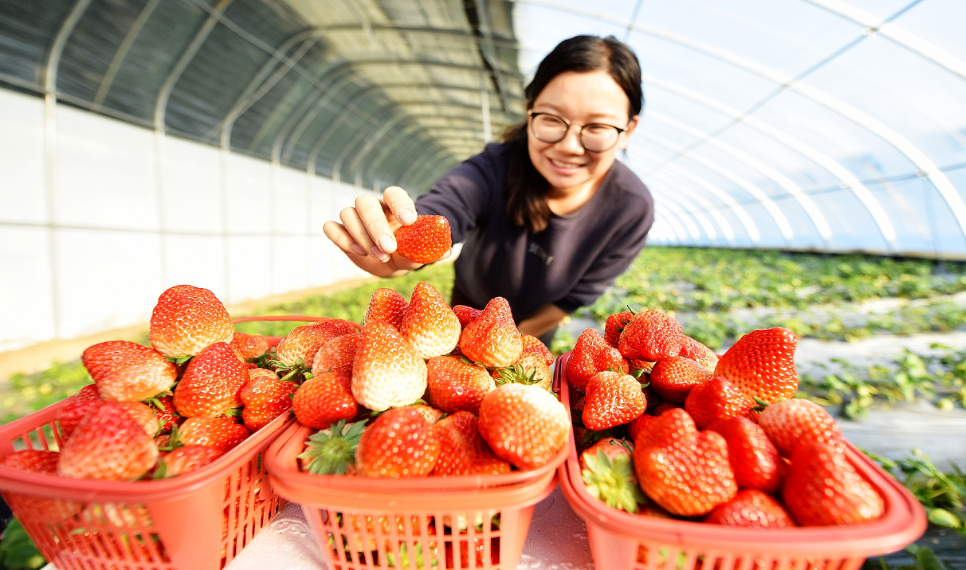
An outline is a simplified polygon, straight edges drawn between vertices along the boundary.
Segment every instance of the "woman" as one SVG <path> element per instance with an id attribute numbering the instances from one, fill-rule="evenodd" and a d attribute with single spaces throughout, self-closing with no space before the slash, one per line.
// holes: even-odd
<path id="1" fill-rule="evenodd" d="M 414 203 L 402 188 L 386 188 L 382 201 L 366 195 L 340 213 L 342 223 L 326 222 L 324 233 L 359 267 L 378 277 L 397 276 L 421 266 L 395 253 L 394 228 L 415 222 L 417 213 L 443 215 L 451 224 L 454 243 L 465 242 L 455 265 L 456 277 L 452 303 L 481 308 L 494 296 L 507 298 L 521 332 L 539 337 L 548 346 L 560 319 L 593 301 L 627 268 L 643 247 L 653 220 L 653 199 L 643 183 L 626 166 L 614 160 L 638 124 L 642 101 L 640 69 L 634 52 L 613 37 L 579 36 L 561 42 L 541 63 L 532 82 L 526 87 L 527 122 L 509 129 L 502 144 L 488 144 L 484 150 L 450 171 Z"/>

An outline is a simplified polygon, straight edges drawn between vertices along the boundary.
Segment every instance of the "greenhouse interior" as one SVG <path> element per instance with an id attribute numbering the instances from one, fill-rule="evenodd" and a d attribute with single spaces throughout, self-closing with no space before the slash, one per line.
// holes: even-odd
<path id="1" fill-rule="evenodd" d="M 966 568 L 966 1 L 935 0 L 0 0 L 0 493 L 5 501 L 0 569 L 196 570 L 404 568 L 714 570 Z M 552 403 L 565 425 L 544 459 L 505 457 L 512 445 L 496 433 L 496 393 L 520 386 Z M 698 391 L 720 381 L 735 391 L 714 418 L 750 423 L 773 452 L 774 487 L 739 481 L 738 453 L 721 425 L 698 422 Z M 802 487 L 841 462 L 847 499 L 862 495 L 879 510 L 862 518 L 815 523 L 804 514 Z M 397 458 L 365 448 L 406 413 L 432 459 L 426 471 L 374 472 Z M 500 466 L 438 479 L 448 444 L 443 435 L 460 417 L 477 426 L 468 440 Z M 787 402 L 827 419 L 825 436 L 797 435 L 786 450 L 769 428 Z M 401 231 L 432 216 L 445 222 L 443 254 L 422 261 L 406 253 Z M 783 513 L 782 529 L 763 515 L 738 530 L 712 517 L 754 491 Z M 443 404 L 441 358 L 489 386 L 474 404 Z M 594 417 L 610 374 L 645 406 L 617 423 Z M 162 326 L 196 329 L 216 312 L 222 329 L 192 351 L 174 349 Z M 326 398 L 345 397 L 352 412 L 309 421 L 306 402 L 325 380 Z M 515 338 L 516 353 L 500 364 L 474 342 L 498 329 Z M 229 390 L 223 408 L 203 412 L 188 402 L 190 385 Z M 339 471 L 317 471 L 329 440 L 354 441 Z M 210 445 L 197 420 L 244 432 L 229 446 Z M 522 439 L 556 430 L 534 413 L 507 428 Z M 793 382 L 780 398 L 760 397 L 748 374 L 763 382 Z M 109 458 L 130 423 L 143 448 Z M 447 348 L 430 354 L 420 328 L 428 321 Z M 281 408 L 262 423 L 253 412 L 271 393 Z M 706 508 L 677 507 L 668 495 L 706 498 Z M 92 474 L 146 460 L 135 476 Z M 662 477 L 654 453 L 684 458 Z M 109 396 L 120 382 L 140 385 L 140 395 Z M 238 358 L 211 373 L 220 346 Z M 82 440 L 101 455 L 79 468 Z M 315 344 L 283 356 L 310 328 Z M 421 374 L 421 385 L 401 396 L 403 378 Z M 656 433 L 677 420 L 682 440 Z M 396 395 L 382 405 L 368 381 Z M 805 472 L 806 452 L 827 453 Z M 598 60 L 576 64 L 576 45 Z M 96 424 L 114 438 L 95 439 Z"/>

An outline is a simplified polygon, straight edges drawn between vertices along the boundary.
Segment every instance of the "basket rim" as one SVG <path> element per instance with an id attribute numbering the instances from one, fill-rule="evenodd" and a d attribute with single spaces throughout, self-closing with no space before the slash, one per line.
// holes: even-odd
<path id="1" fill-rule="evenodd" d="M 751 529 L 680 520 L 659 519 L 630 514 L 608 506 L 588 493 L 582 482 L 574 438 L 570 437 L 567 461 L 559 468 L 559 478 L 563 494 L 576 512 L 588 523 L 620 536 L 645 542 L 664 543 L 728 552 L 773 552 L 783 554 L 821 555 L 829 556 L 840 555 L 867 556 L 891 552 L 907 545 L 922 535 L 928 523 L 923 508 L 907 489 L 847 442 L 847 458 L 876 489 L 885 501 L 886 511 L 880 519 L 867 523 L 846 526 L 800 527 L 781 529 Z M 564 371 L 570 352 L 559 357 L 555 376 L 560 375 L 561 399 L 569 407 L 569 388 Z"/>

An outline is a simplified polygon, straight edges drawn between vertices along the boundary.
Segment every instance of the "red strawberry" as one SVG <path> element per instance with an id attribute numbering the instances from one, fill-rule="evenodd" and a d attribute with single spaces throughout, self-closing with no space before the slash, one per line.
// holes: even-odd
<path id="1" fill-rule="evenodd" d="M 157 469 L 154 476 L 155 479 L 169 478 L 189 473 L 206 466 L 223 456 L 226 452 L 220 448 L 201 445 L 192 444 L 180 447 L 168 453 L 159 460 Z"/>
<path id="2" fill-rule="evenodd" d="M 431 263 L 442 259 L 452 247 L 452 237 L 450 225 L 445 217 L 436 215 L 419 215 L 414 223 L 408 226 L 401 226 L 395 230 L 394 234 L 397 244 L 397 253 L 417 263 Z"/>
<path id="3" fill-rule="evenodd" d="M 670 357 L 655 363 L 650 373 L 651 387 L 666 401 L 678 403 L 684 403 L 692 388 L 709 381 L 712 377 L 710 372 L 697 362 L 683 357 Z"/>
<path id="4" fill-rule="evenodd" d="M 661 401 L 652 408 L 649 408 L 648 412 L 654 416 L 658 416 L 662 415 L 666 411 L 672 409 L 682 409 L 685 407 L 678 403 L 666 402 Z M 660 396 L 655 396 L 656 400 L 660 400 Z"/>
<path id="5" fill-rule="evenodd" d="M 293 382 L 279 380 L 275 373 L 264 369 L 249 370 L 250 379 L 239 392 L 239 397 L 244 406 L 242 413 L 243 423 L 251 432 L 255 432 L 267 425 L 276 418 L 292 408 L 293 395 L 299 387 Z"/>
<path id="6" fill-rule="evenodd" d="M 621 334 L 626 326 L 630 321 L 634 314 L 632 311 L 626 311 L 619 313 L 610 315 L 606 320 L 604 337 L 607 343 L 612 347 L 617 348 Z"/>
<path id="7" fill-rule="evenodd" d="M 439 356 L 427 360 L 427 394 L 432 405 L 446 413 L 452 413 L 461 410 L 478 413 L 479 406 L 486 394 L 495 388 L 496 384 L 485 368 L 451 356 Z"/>
<path id="8" fill-rule="evenodd" d="M 322 322 L 300 326 L 294 329 L 280 341 L 276 349 L 276 358 L 285 370 L 311 370 L 316 355 L 320 348 L 330 340 L 343 334 L 338 326 L 328 322 Z"/>
<path id="9" fill-rule="evenodd" d="M 68 403 L 58 410 L 55 416 L 55 419 L 59 425 L 64 440 L 68 439 L 79 424 L 91 411 L 97 409 L 103 401 L 101 400 L 76 400 Z"/>
<path id="10" fill-rule="evenodd" d="M 426 390 L 427 380 L 427 369 L 424 361 L 401 335 L 395 327 L 382 321 L 372 321 L 363 326 L 363 338 L 357 351 L 353 366 L 352 377 L 352 395 L 359 404 L 373 411 L 382 411 L 391 407 L 408 405 L 420 398 Z"/>
<path id="11" fill-rule="evenodd" d="M 500 567 L 500 540 L 498 536 L 489 539 L 490 545 L 487 549 L 487 540 L 482 536 L 476 536 L 471 539 L 467 538 L 461 538 L 456 541 L 444 543 L 446 569 L 457 568 L 475 568 Z M 459 566 L 456 565 L 456 556 L 454 551 L 459 553 Z M 468 532 L 464 530 L 459 532 L 459 536 L 465 536 Z M 470 558 L 471 552 L 473 557 L 472 566 Z"/>
<path id="12" fill-rule="evenodd" d="M 81 503 L 59 499 L 46 499 L 38 496 L 5 491 L 4 498 L 8 506 L 19 518 L 29 521 L 43 520 L 47 523 L 68 519 L 81 511 L 82 507 Z M 0 466 L 30 472 L 57 475 L 57 464 L 60 456 L 58 452 L 46 450 L 29 449 L 14 452 L 0 459 Z"/>
<path id="13" fill-rule="evenodd" d="M 476 474 L 498 474 L 511 472 L 510 464 L 496 456 L 479 434 L 477 417 L 467 411 L 458 411 L 435 423 L 433 428 L 440 443 L 439 457 L 431 474 L 435 476 L 450 476 Z"/>
<path id="14" fill-rule="evenodd" d="M 754 414 L 752 410 L 756 404 L 724 378 L 716 377 L 705 383 L 699 385 L 692 389 L 685 402 L 685 408 L 692 417 L 699 428 L 704 429 L 714 420 L 735 417 L 748 417 Z"/>
<path id="15" fill-rule="evenodd" d="M 184 422 L 185 418 L 176 412 L 173 401 L 173 396 L 162 396 L 162 397 L 151 399 L 148 403 L 155 408 L 155 412 L 160 424 L 160 432 L 165 433 L 170 432 L 175 425 L 180 425 Z"/>
<path id="16" fill-rule="evenodd" d="M 328 323 L 338 331 L 340 335 L 346 335 L 359 332 L 360 328 L 356 323 L 342 319 L 327 319 L 323 321 Z"/>
<path id="17" fill-rule="evenodd" d="M 503 297 L 494 297 L 487 305 L 479 317 L 464 328 L 459 340 L 459 347 L 462 353 L 471 360 L 492 368 L 509 366 L 518 360 L 522 351 L 522 338 L 516 326 L 508 302 Z"/>
<path id="18" fill-rule="evenodd" d="M 263 336 L 257 335 L 253 335 L 235 332 L 230 345 L 239 355 L 242 360 L 246 362 L 259 357 L 265 354 L 269 351 L 269 346 L 267 341 Z"/>
<path id="19" fill-rule="evenodd" d="M 119 402 L 123 408 L 142 428 L 149 437 L 153 439 L 160 432 L 160 423 L 158 417 L 152 408 L 147 404 L 140 402 Z"/>
<path id="20" fill-rule="evenodd" d="M 339 420 L 348 420 L 354 417 L 358 410 L 357 404 L 351 393 L 351 380 L 348 375 L 337 372 L 325 372 L 303 383 L 296 392 L 292 400 L 292 408 L 298 422 L 305 426 L 323 430 Z"/>
<path id="21" fill-rule="evenodd" d="M 702 365 L 709 373 L 713 373 L 718 362 L 718 357 L 710 348 L 698 341 L 690 337 L 685 336 L 684 344 L 682 346 L 679 356 L 687 358 L 695 361 Z"/>
<path id="22" fill-rule="evenodd" d="M 636 442 L 640 434 L 659 418 L 657 415 L 651 415 L 643 414 L 628 424 L 628 434 L 632 441 Z"/>
<path id="23" fill-rule="evenodd" d="M 164 356 L 182 361 L 199 354 L 204 348 L 219 342 L 230 343 L 233 338 L 233 328 L 230 317 L 222 304 L 210 290 L 186 285 L 170 287 L 160 297 L 153 311 L 150 323 L 150 341 L 153 347 Z"/>
<path id="24" fill-rule="evenodd" d="M 487 394 L 479 409 L 479 426 L 480 434 L 498 456 L 520 469 L 535 469 L 549 462 L 566 442 L 570 431 L 570 421 L 563 405 L 547 391 L 536 386 L 511 383 L 499 387 Z"/>
<path id="25" fill-rule="evenodd" d="M 421 358 L 427 359 L 448 354 L 456 347 L 462 330 L 458 318 L 449 307 L 442 295 L 429 284 L 420 281 L 415 287 L 409 304 L 404 311 L 402 322 L 399 329 L 401 333 Z"/>
<path id="26" fill-rule="evenodd" d="M 631 422 L 645 412 L 647 402 L 641 389 L 640 382 L 632 376 L 618 372 L 605 371 L 598 373 L 590 379 L 586 387 L 586 394 L 582 416 L 585 427 L 597 431 Z"/>
<path id="27" fill-rule="evenodd" d="M 791 465 L 782 490 L 785 506 L 797 523 L 803 526 L 858 524 L 875 520 L 882 516 L 884 509 L 883 499 L 875 489 L 852 465 L 845 454 L 834 446 L 826 443 L 806 443 L 798 447 L 792 456 Z"/>
<path id="28" fill-rule="evenodd" d="M 14 452 L 0 459 L 0 465 L 15 469 L 33 472 L 52 474 L 56 474 L 56 467 L 59 457 L 59 453 L 54 451 L 29 449 Z"/>
<path id="29" fill-rule="evenodd" d="M 794 333 L 784 328 L 775 328 L 755 330 L 743 336 L 719 359 L 714 375 L 726 378 L 751 400 L 756 398 L 768 403 L 773 403 L 793 397 L 798 388 L 798 377 L 794 362 L 794 354 L 797 343 L 797 339 Z"/>
<path id="30" fill-rule="evenodd" d="M 101 398 L 98 390 L 96 384 L 89 384 L 84 386 L 75 394 L 70 398 L 74 401 L 93 400 L 100 400 Z"/>
<path id="31" fill-rule="evenodd" d="M 526 334 L 521 334 L 521 340 L 524 354 L 529 353 L 533 353 L 542 356 L 547 366 L 552 366 L 555 359 L 551 351 L 542 342 L 539 338 Z"/>
<path id="32" fill-rule="evenodd" d="M 717 507 L 705 518 L 705 522 L 724 525 L 760 528 L 784 528 L 796 526 L 791 517 L 778 501 L 762 491 L 754 489 L 741 489 L 732 500 Z"/>
<path id="33" fill-rule="evenodd" d="M 356 456 L 356 467 L 362 475 L 370 477 L 416 477 L 430 475 L 436 463 L 440 452 L 440 443 L 433 428 L 422 414 L 411 407 L 406 406 L 390 409 L 377 417 L 364 431 L 358 445 Z"/>
<path id="34" fill-rule="evenodd" d="M 638 504 L 646 501 L 637 481 L 632 462 L 632 448 L 627 442 L 613 438 L 603 438 L 582 453 L 579 460 L 581 468 L 582 479 L 589 493 L 610 506 L 631 513 L 638 512 Z"/>
<path id="35" fill-rule="evenodd" d="M 844 451 L 844 438 L 833 417 L 819 405 L 804 399 L 791 399 L 767 406 L 759 415 L 758 423 L 773 443 L 782 457 L 791 458 L 799 445 L 816 442 L 832 444 L 838 451 Z"/>
<path id="36" fill-rule="evenodd" d="M 364 319 L 364 325 L 374 321 L 383 321 L 393 326 L 398 330 L 401 326 L 404 311 L 408 304 L 404 297 L 394 290 L 386 288 L 380 288 L 375 291 L 371 297 Z"/>
<path id="37" fill-rule="evenodd" d="M 248 369 L 236 356 L 234 352 L 228 344 L 219 342 L 205 349 L 189 363 L 175 391 L 173 401 L 178 414 L 187 417 L 215 417 L 226 413 L 230 409 L 242 405 L 237 393 L 249 379 Z"/>
<path id="38" fill-rule="evenodd" d="M 462 328 L 477 318 L 482 314 L 482 311 L 465 305 L 457 305 L 452 307 L 460 322 Z"/>
<path id="39" fill-rule="evenodd" d="M 178 438 L 183 445 L 201 445 L 218 448 L 226 452 L 243 442 L 250 434 L 249 430 L 243 425 L 235 423 L 230 417 L 193 417 L 187 419 L 182 425 L 178 432 Z"/>
<path id="40" fill-rule="evenodd" d="M 647 361 L 638 359 L 628 359 L 629 367 L 631 372 L 638 370 L 642 370 L 645 374 L 650 374 L 656 362 Z"/>
<path id="41" fill-rule="evenodd" d="M 598 331 L 588 328 L 583 331 L 577 340 L 566 367 L 567 379 L 571 386 L 581 391 L 585 390 L 588 382 L 596 373 L 608 370 L 625 373 L 629 372 L 629 367 L 627 362 L 616 349 L 608 345 Z"/>
<path id="42" fill-rule="evenodd" d="M 356 352 L 362 339 L 361 333 L 351 333 L 331 339 L 320 347 L 313 361 L 312 373 L 315 377 L 329 371 L 338 372 L 350 377 Z"/>
<path id="43" fill-rule="evenodd" d="M 101 399 L 115 401 L 140 401 L 169 390 L 176 380 L 178 373 L 177 367 L 155 350 L 129 341 L 109 341 L 90 346 L 83 353 L 81 359 L 94 381 Z"/>
<path id="44" fill-rule="evenodd" d="M 781 479 L 780 465 L 781 461 L 777 450 L 759 425 L 743 416 L 712 421 L 707 429 L 718 433 L 724 437 L 728 446 L 729 458 L 738 486 L 747 489 L 755 489 L 769 493 L 777 492 Z"/>
<path id="45" fill-rule="evenodd" d="M 634 458 L 635 470 L 645 493 L 660 506 L 675 515 L 692 517 L 706 514 L 719 505 L 731 500 L 738 492 L 728 457 L 727 445 L 723 437 L 713 431 L 699 432 L 685 411 L 671 410 L 660 417 L 658 421 L 639 438 L 635 448 Z M 645 445 L 648 440 L 657 441 L 659 445 Z"/>
<path id="46" fill-rule="evenodd" d="M 655 361 L 679 354 L 684 342 L 684 336 L 680 324 L 673 318 L 658 310 L 651 309 L 634 314 L 622 332 L 618 344 L 619 351 L 626 359 L 640 359 L 648 361 Z"/>
<path id="47" fill-rule="evenodd" d="M 63 447 L 57 465 L 57 474 L 64 477 L 132 481 L 142 478 L 154 465 L 158 457 L 158 450 L 153 441 L 120 404 L 113 402 L 102 402 L 99 407 L 81 421 Z"/>
<path id="48" fill-rule="evenodd" d="M 415 405 L 409 406 L 421 414 L 427 421 L 429 425 L 433 425 L 442 418 L 445 414 L 444 412 L 429 405 L 421 404 L 417 404 Z"/>

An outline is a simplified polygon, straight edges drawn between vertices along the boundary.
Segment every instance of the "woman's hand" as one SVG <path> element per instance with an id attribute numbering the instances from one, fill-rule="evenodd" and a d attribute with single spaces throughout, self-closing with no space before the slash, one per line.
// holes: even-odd
<path id="1" fill-rule="evenodd" d="M 403 225 L 411 225 L 417 218 L 414 202 L 402 188 L 393 186 L 386 189 L 381 200 L 367 194 L 356 198 L 354 207 L 347 207 L 340 212 L 341 223 L 333 221 L 326 222 L 323 227 L 324 234 L 360 268 L 376 276 L 385 277 L 401 275 L 422 265 L 403 257 L 396 252 L 397 245 L 394 236 L 394 230 Z"/>

